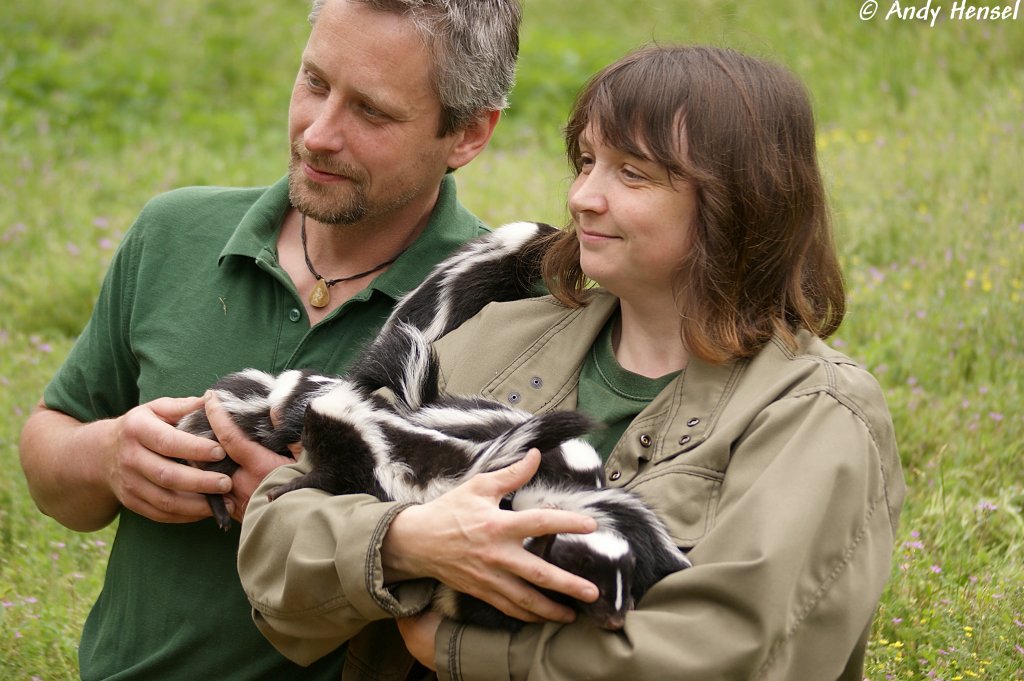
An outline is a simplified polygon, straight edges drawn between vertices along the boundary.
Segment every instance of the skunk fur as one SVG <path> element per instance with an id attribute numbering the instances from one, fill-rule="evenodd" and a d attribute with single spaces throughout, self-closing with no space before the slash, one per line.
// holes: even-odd
<path id="1" fill-rule="evenodd" d="M 423 503 L 437 497 L 479 473 L 496 470 L 519 460 L 534 446 L 542 451 L 541 465 L 534 478 L 503 504 L 511 509 L 562 508 L 589 515 L 598 521 L 598 531 L 587 535 L 559 535 L 528 539 L 526 549 L 598 585 L 601 595 L 595 604 L 571 603 L 605 629 L 621 629 L 627 612 L 651 585 L 668 574 L 689 566 L 688 560 L 671 541 L 661 520 L 635 496 L 620 489 L 604 489 L 603 467 L 598 453 L 578 438 L 595 425 L 576 411 L 535 415 L 484 398 L 442 394 L 438 387 L 438 363 L 430 344 L 491 302 L 525 297 L 539 277 L 540 244 L 555 229 L 534 223 L 516 223 L 471 242 L 436 267 L 424 282 L 400 301 L 379 334 L 343 377 L 324 376 L 305 371 L 287 371 L 277 377 L 252 369 L 222 378 L 213 388 L 238 425 L 253 439 L 286 456 L 289 444 L 300 441 L 312 467 L 310 473 L 270 491 L 271 500 L 302 487 L 315 487 L 333 494 L 367 493 L 383 500 Z M 448 616 L 478 625 L 516 630 L 523 624 L 481 601 L 440 584 L 433 607 Z M 183 420 L 179 427 L 202 436 L 214 437 L 202 409 Z M 231 526 L 220 496 L 209 497 L 219 525 Z M 227 458 L 217 469 L 229 474 L 238 467 Z M 270 409 L 276 410 L 277 428 L 270 423 Z M 550 597 L 565 601 L 564 595 L 550 593 Z"/>
<path id="2" fill-rule="evenodd" d="M 379 358 L 407 355 L 411 350 L 401 345 L 406 336 L 391 333 L 396 324 L 405 323 L 420 329 L 431 343 L 464 322 L 489 303 L 527 297 L 540 278 L 540 266 L 543 253 L 542 243 L 558 230 L 544 223 L 519 222 L 507 225 L 467 243 L 435 267 L 423 282 L 400 299 L 378 335 L 347 375 L 360 390 L 368 393 L 392 383 L 400 365 L 381 362 Z M 299 441 L 308 402 L 338 381 L 337 377 L 322 376 L 306 371 L 289 370 L 276 377 L 254 369 L 247 369 L 225 377 L 211 386 L 237 424 L 250 438 L 283 455 L 290 456 L 287 445 Z M 204 410 L 200 409 L 182 419 L 177 427 L 188 432 L 216 440 Z M 207 495 L 216 522 L 221 529 L 228 530 L 232 524 L 221 495 Z M 239 467 L 229 456 L 221 461 L 200 465 L 205 469 L 231 474 Z M 280 420 L 276 430 L 271 423 L 272 408 Z"/>

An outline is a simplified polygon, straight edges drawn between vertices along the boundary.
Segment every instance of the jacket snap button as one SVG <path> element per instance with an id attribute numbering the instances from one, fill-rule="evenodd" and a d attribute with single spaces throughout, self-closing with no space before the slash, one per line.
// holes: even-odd
<path id="1" fill-rule="evenodd" d="M 687 421 L 687 425 L 691 427 L 698 425 L 700 423 L 700 419 L 698 418 L 692 418 Z"/>
<path id="2" fill-rule="evenodd" d="M 621 472 L 619 471 L 614 471 L 609 475 L 609 479 L 613 481 L 614 481 L 618 480 L 621 476 Z"/>
<path id="3" fill-rule="evenodd" d="M 520 401 L 521 395 L 517 392 L 510 392 L 507 398 L 509 402 L 514 404 Z"/>
<path id="4" fill-rule="evenodd" d="M 543 380 L 539 377 L 536 376 L 530 379 L 530 384 L 532 388 L 537 389 L 541 388 L 543 384 Z"/>
<path id="5" fill-rule="evenodd" d="M 682 445 L 687 444 L 691 439 L 692 438 L 688 435 L 683 435 L 679 440 L 679 444 Z"/>
<path id="6" fill-rule="evenodd" d="M 652 438 L 647 434 L 643 434 L 639 436 L 639 441 L 642 447 L 647 448 L 652 445 Z"/>

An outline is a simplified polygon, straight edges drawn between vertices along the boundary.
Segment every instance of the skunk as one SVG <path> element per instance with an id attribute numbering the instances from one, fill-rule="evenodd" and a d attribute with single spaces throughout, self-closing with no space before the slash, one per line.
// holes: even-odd
<path id="1" fill-rule="evenodd" d="M 470 241 L 436 266 L 422 283 L 400 299 L 376 339 L 357 361 L 357 370 L 347 372 L 359 389 L 368 393 L 391 383 L 390 373 L 401 370 L 398 365 L 381 363 L 378 358 L 383 355 L 394 357 L 409 353 L 400 343 L 407 336 L 391 333 L 396 324 L 405 323 L 422 330 L 428 340 L 432 342 L 471 317 L 488 303 L 513 300 L 528 296 L 540 278 L 543 242 L 559 231 L 544 223 L 516 222 Z M 339 377 L 321 376 L 308 371 L 289 370 L 276 377 L 256 369 L 246 369 L 223 378 L 211 387 L 237 424 L 251 439 L 284 456 L 290 456 L 287 445 L 299 441 L 306 407 L 310 400 L 338 381 Z M 199 409 L 180 420 L 177 427 L 187 432 L 216 440 L 204 410 Z M 226 532 L 232 525 L 221 495 L 211 494 L 207 497 L 217 525 Z M 202 468 L 231 475 L 239 466 L 226 456 L 222 461 L 200 464 Z M 277 429 L 271 422 L 271 409 L 280 420 Z"/>
<path id="2" fill-rule="evenodd" d="M 551 597 L 576 607 L 604 629 L 621 629 L 627 612 L 656 581 L 691 564 L 672 542 L 662 520 L 635 495 L 622 489 L 606 489 L 601 458 L 593 448 L 577 438 L 595 425 L 578 412 L 554 412 L 537 415 L 482 398 L 447 395 L 437 389 L 438 360 L 423 333 L 400 321 L 390 329 L 394 343 L 378 343 L 371 355 L 375 365 L 393 368 L 384 379 L 395 400 L 364 392 L 347 377 L 309 402 L 301 443 L 311 471 L 270 491 L 271 500 L 298 488 L 315 487 L 336 494 L 367 493 L 381 499 L 424 504 L 478 474 L 502 468 L 521 459 L 530 447 L 541 449 L 541 463 L 535 476 L 507 500 L 505 507 L 515 511 L 531 508 L 561 508 L 594 517 L 599 527 L 593 534 L 566 534 L 529 539 L 526 549 L 598 585 L 599 599 L 593 603 L 570 602 L 565 595 L 549 592 Z M 524 624 L 486 603 L 440 584 L 431 607 L 449 617 L 481 626 L 516 630 Z M 403 348 L 410 354 L 389 357 L 384 352 L 386 348 Z"/>
<path id="3" fill-rule="evenodd" d="M 579 438 L 595 425 L 576 411 L 535 415 L 484 398 L 442 394 L 438 386 L 439 368 L 430 344 L 491 302 L 525 297 L 539 277 L 541 244 L 555 229 L 535 223 L 516 223 L 471 242 L 436 267 L 423 283 L 400 300 L 379 334 L 343 377 L 325 376 L 306 371 L 287 371 L 277 377 L 251 369 L 227 376 L 212 387 L 236 422 L 253 439 L 286 456 L 289 444 L 299 441 L 311 463 L 311 472 L 269 492 L 271 500 L 302 487 L 316 487 L 333 494 L 368 493 L 380 499 L 422 503 L 437 497 L 478 473 L 496 470 L 521 459 L 532 446 L 542 450 L 541 466 L 532 480 L 503 503 L 505 508 L 564 508 L 596 517 L 599 530 L 589 535 L 558 535 L 527 540 L 526 549 L 598 585 L 601 595 L 595 604 L 572 604 L 607 629 L 621 628 L 626 612 L 652 584 L 665 575 L 690 565 L 683 554 L 672 544 L 661 520 L 633 495 L 618 489 L 606 489 L 600 456 Z M 439 585 L 433 608 L 469 623 L 515 630 L 523 623 L 472 597 Z M 178 424 L 189 432 L 213 438 L 205 413 L 201 409 Z M 220 527 L 231 526 L 220 496 L 209 496 Z M 238 466 L 226 458 L 216 469 L 231 474 Z M 277 426 L 271 423 L 270 412 L 274 409 Z"/>
<path id="4" fill-rule="evenodd" d="M 338 382 L 336 377 L 319 375 L 307 370 L 288 370 L 277 376 L 255 369 L 248 369 L 226 376 L 211 386 L 225 409 L 250 439 L 283 456 L 292 456 L 288 446 L 301 438 L 302 418 L 309 399 Z M 178 429 L 217 441 L 204 409 L 199 409 L 183 417 L 177 425 Z M 221 494 L 206 494 L 217 525 L 224 530 L 230 529 L 231 520 Z M 228 456 L 218 462 L 203 463 L 202 468 L 231 476 L 238 468 L 238 464 Z M 276 426 L 271 420 L 271 409 L 281 415 L 281 421 Z"/>
<path id="5" fill-rule="evenodd" d="M 460 411 L 459 406 L 473 407 L 471 402 L 443 399 L 422 418 L 409 417 L 380 395 L 368 395 L 347 381 L 342 382 L 309 402 L 301 443 L 312 471 L 269 492 L 271 500 L 296 489 L 314 487 L 335 495 L 365 493 L 384 500 L 424 503 L 440 496 L 476 474 L 501 469 L 521 459 L 534 446 L 544 453 L 539 476 L 591 485 L 604 483 L 599 455 L 576 438 L 594 428 L 590 419 L 576 412 L 557 412 L 537 416 L 484 407 L 469 411 L 469 418 L 454 423 L 454 428 L 424 426 L 438 410 Z M 469 428 L 486 429 L 488 420 L 497 427 L 489 440 L 477 440 L 459 436 Z"/>
<path id="6" fill-rule="evenodd" d="M 515 496 L 512 503 L 513 510 L 532 508 L 557 508 L 595 517 L 599 528 L 589 535 L 562 534 L 534 539 L 527 548 L 557 565 L 596 584 L 601 594 L 594 603 L 577 603 L 578 608 L 603 628 L 614 630 L 623 628 L 626 613 L 633 608 L 654 584 L 671 574 L 693 566 L 673 541 L 660 517 L 636 495 L 622 488 L 581 489 L 577 490 L 552 489 L 537 485 L 522 488 Z"/>

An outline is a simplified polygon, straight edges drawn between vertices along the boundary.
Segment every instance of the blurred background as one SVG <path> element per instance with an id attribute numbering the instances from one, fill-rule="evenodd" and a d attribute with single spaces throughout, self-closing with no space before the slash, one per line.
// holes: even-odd
<path id="1" fill-rule="evenodd" d="M 1024 15 L 999 21 L 950 18 L 951 0 L 935 21 L 899 18 L 885 1 L 871 20 L 861 19 L 862 1 L 525 0 L 518 84 L 490 149 L 457 175 L 462 202 L 492 225 L 523 219 L 563 224 L 569 172 L 561 150 L 561 128 L 575 92 L 592 72 L 644 42 L 717 44 L 782 62 L 803 78 L 813 96 L 819 128 L 818 145 L 835 215 L 849 291 L 849 316 L 831 343 L 873 371 L 887 391 L 910 489 L 889 584 L 872 635 L 867 670 L 869 679 L 1023 679 L 1024 660 L 1024 416 L 1021 409 L 1024 366 Z M 98 591 L 114 527 L 87 536 L 68 531 L 36 512 L 18 468 L 17 441 L 23 421 L 86 321 L 113 250 L 143 204 L 159 192 L 186 185 L 269 185 L 285 173 L 288 159 L 286 118 L 289 95 L 308 30 L 306 0 L 243 3 L 224 0 L 91 0 L 7 0 L 0 12 L 0 457 L 7 474 L 0 477 L 0 679 L 77 679 L 76 647 L 82 622 Z"/>

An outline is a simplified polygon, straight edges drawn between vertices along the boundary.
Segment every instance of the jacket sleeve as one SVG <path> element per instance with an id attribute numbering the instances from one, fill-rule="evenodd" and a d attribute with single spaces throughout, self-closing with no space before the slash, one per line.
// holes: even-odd
<path id="1" fill-rule="evenodd" d="M 727 447 L 733 452 L 708 519 L 710 528 L 689 554 L 695 566 L 667 577 L 652 588 L 628 616 L 624 630 L 614 633 L 597 629 L 582 617 L 570 625 L 531 625 L 514 635 L 444 622 L 438 633 L 436 655 L 440 678 L 465 680 L 676 679 L 801 679 L 805 681 L 846 678 L 847 665 L 869 625 L 889 573 L 896 517 L 903 492 L 898 464 L 891 470 L 896 446 L 886 417 L 877 427 L 852 403 L 828 390 L 816 390 L 770 403 Z M 686 484 L 684 474 L 675 475 L 670 462 L 640 475 L 636 489 L 657 506 L 657 485 Z M 658 509 L 671 523 L 672 508 Z M 648 486 L 640 478 L 656 479 Z"/>
<path id="2" fill-rule="evenodd" d="M 300 664 L 309 664 L 343 644 L 373 621 L 415 614 L 427 606 L 434 589 L 431 580 L 413 580 L 385 588 L 379 548 L 390 522 L 406 505 L 379 501 L 370 495 L 331 496 L 317 489 L 301 489 L 286 493 L 271 503 L 267 499 L 267 491 L 306 472 L 309 468 L 302 461 L 276 469 L 253 494 L 243 521 L 238 560 L 239 574 L 259 630 L 281 653 Z"/>

